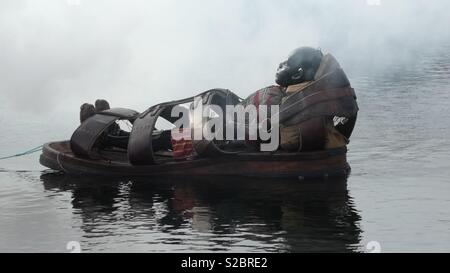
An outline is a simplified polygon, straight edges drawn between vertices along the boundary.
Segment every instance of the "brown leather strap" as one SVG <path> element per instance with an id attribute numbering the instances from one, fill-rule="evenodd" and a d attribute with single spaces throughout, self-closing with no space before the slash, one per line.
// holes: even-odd
<path id="1" fill-rule="evenodd" d="M 159 117 L 162 117 L 172 123 L 176 121 L 179 117 L 171 117 L 172 108 L 177 105 L 193 102 L 195 97 L 201 97 L 204 104 L 229 104 L 237 104 L 241 99 L 230 91 L 225 89 L 212 89 L 195 96 L 180 100 L 163 103 L 151 107 L 139 116 L 134 123 L 128 145 L 128 157 L 130 162 L 134 165 L 147 165 L 157 163 L 154 156 L 154 147 L 153 143 L 154 139 L 154 131 L 156 122 Z M 208 142 L 205 146 L 211 146 Z"/>
<path id="2" fill-rule="evenodd" d="M 356 116 L 358 109 L 355 93 L 342 69 L 337 69 L 331 72 L 302 90 L 286 98 L 280 106 L 280 112 L 279 116 L 280 122 L 286 125 L 290 125 L 304 121 L 314 117 L 327 116 L 334 116 L 351 117 Z"/>
<path id="3" fill-rule="evenodd" d="M 339 90 L 343 90 L 343 88 L 350 88 L 350 82 L 342 69 L 337 69 L 334 71 L 329 73 L 318 80 L 307 86 L 300 91 L 293 94 L 287 97 L 280 106 L 280 122 L 282 123 L 296 115 L 307 107 L 310 107 L 309 103 L 317 103 L 317 101 L 325 101 L 334 96 L 333 92 L 329 92 L 330 89 Z M 356 99 L 354 92 L 353 95 L 353 99 Z M 318 96 L 314 94 L 319 93 Z M 343 92 L 349 92 L 348 90 Z"/>
<path id="4" fill-rule="evenodd" d="M 152 143 L 152 136 L 155 126 L 157 120 L 164 108 L 159 106 L 154 106 L 138 117 L 134 123 L 132 131 L 130 135 L 128 146 L 128 155 L 130 163 L 137 165 L 154 164 L 154 159 Z"/>
<path id="5" fill-rule="evenodd" d="M 70 142 L 73 153 L 77 155 L 92 158 L 93 156 L 93 149 L 97 141 L 104 132 L 117 120 L 124 119 L 133 120 L 138 114 L 138 112 L 129 109 L 119 108 L 114 108 L 112 109 L 98 113 L 91 117 L 87 119 L 76 129 L 71 138 Z"/>
<path id="6" fill-rule="evenodd" d="M 284 108 L 285 113 L 288 118 L 283 119 L 283 124 L 288 125 L 288 126 L 302 122 L 312 118 L 324 116 L 329 116 L 352 117 L 357 115 L 358 107 L 356 102 L 353 88 L 346 88 L 330 89 L 317 92 L 305 97 L 294 104 L 290 104 L 290 108 Z"/>

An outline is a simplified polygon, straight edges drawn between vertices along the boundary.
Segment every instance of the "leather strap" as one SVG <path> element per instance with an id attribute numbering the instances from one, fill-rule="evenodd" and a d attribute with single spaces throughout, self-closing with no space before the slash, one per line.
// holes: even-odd
<path id="1" fill-rule="evenodd" d="M 308 120 L 308 119 L 323 116 L 338 116 L 350 118 L 355 116 L 359 110 L 356 101 L 356 95 L 347 78 L 343 70 L 339 68 L 334 71 L 327 74 L 320 79 L 307 86 L 302 90 L 287 97 L 280 106 L 279 121 L 286 125 L 291 125 Z"/>
<path id="2" fill-rule="evenodd" d="M 130 162 L 134 165 L 143 165 L 156 164 L 153 146 L 155 125 L 158 118 L 161 117 L 172 123 L 176 121 L 179 117 L 171 117 L 172 108 L 177 105 L 193 102 L 195 97 L 202 97 L 201 102 L 206 105 L 211 103 L 218 104 L 217 102 L 221 102 L 225 104 L 230 103 L 237 104 L 240 100 L 239 96 L 234 95 L 231 91 L 224 89 L 212 89 L 195 96 L 180 100 L 163 103 L 151 107 L 140 115 L 135 122 L 130 137 L 128 145 L 128 157 Z M 199 149 L 199 155 L 211 149 L 209 149 Z M 201 146 L 205 148 L 211 146 L 209 141 L 205 146 L 197 145 L 197 147 Z M 196 145 L 194 141 L 194 148 Z"/>
<path id="3" fill-rule="evenodd" d="M 93 153 L 93 149 L 97 141 L 104 132 L 116 121 L 122 119 L 134 120 L 139 113 L 135 111 L 130 109 L 118 108 L 115 108 L 98 113 L 91 117 L 87 119 L 76 129 L 71 138 L 70 142 L 71 148 L 74 154 L 85 157 L 92 158 L 94 157 Z"/>

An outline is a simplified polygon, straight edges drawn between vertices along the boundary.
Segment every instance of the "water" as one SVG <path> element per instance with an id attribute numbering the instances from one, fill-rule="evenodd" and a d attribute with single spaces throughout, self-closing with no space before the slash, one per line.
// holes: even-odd
<path id="1" fill-rule="evenodd" d="M 361 111 L 349 148 L 349 162 L 353 171 L 348 179 L 320 181 L 250 180 L 197 179 L 192 181 L 171 179 L 113 180 L 102 181 L 98 179 L 74 178 L 47 172 L 37 163 L 38 154 L 0 162 L 0 251 L 37 252 L 65 252 L 68 241 L 79 241 L 83 251 L 130 252 L 193 252 L 197 251 L 268 252 L 364 252 L 369 241 L 378 241 L 383 252 L 450 251 L 450 137 L 450 46 L 440 46 L 418 54 L 412 62 L 372 70 L 347 71 L 356 90 Z M 0 156 L 16 153 L 48 141 L 68 138 L 77 121 L 77 116 L 48 115 L 40 118 L 3 110 L 0 119 Z"/>

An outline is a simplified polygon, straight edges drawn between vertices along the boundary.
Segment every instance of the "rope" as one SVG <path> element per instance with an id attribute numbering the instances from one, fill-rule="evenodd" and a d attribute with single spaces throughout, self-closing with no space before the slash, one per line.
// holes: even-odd
<path id="1" fill-rule="evenodd" d="M 39 146 L 24 152 L 13 155 L 2 157 L 0 157 L 0 160 L 10 159 L 11 158 L 23 156 L 38 152 L 39 151 L 41 151 L 43 147 L 43 145 L 41 145 Z"/>

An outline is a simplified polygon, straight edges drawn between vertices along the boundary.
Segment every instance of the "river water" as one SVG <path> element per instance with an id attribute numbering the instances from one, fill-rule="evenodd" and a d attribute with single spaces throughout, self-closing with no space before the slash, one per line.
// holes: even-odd
<path id="1" fill-rule="evenodd" d="M 353 171 L 348 179 L 317 181 L 263 180 L 248 179 L 232 180 L 207 178 L 194 180 L 176 179 L 110 180 L 105 181 L 89 178 L 73 178 L 48 171 L 38 164 L 38 154 L 0 161 L 0 252 L 68 252 L 66 246 L 69 241 L 79 241 L 82 251 L 129 252 L 187 252 L 210 251 L 254 252 L 366 252 L 369 241 L 378 246 L 382 252 L 450 251 L 450 137 L 450 49 L 449 45 L 417 54 L 412 64 L 386 67 L 376 71 L 349 71 L 349 77 L 358 95 L 360 114 L 349 148 L 348 159 Z M 64 116 L 31 117 L 19 111 L 1 109 L 0 156 L 13 154 L 51 140 L 67 139 L 76 124 L 75 116 L 68 125 Z"/>

